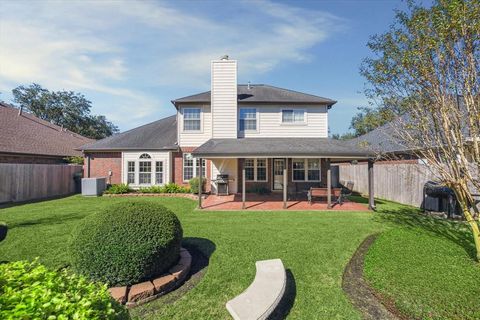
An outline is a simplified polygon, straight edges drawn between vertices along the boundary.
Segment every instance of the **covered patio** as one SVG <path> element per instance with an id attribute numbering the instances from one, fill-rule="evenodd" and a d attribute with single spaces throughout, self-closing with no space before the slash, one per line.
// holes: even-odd
<path id="1" fill-rule="evenodd" d="M 213 190 L 218 190 L 214 176 L 223 176 L 223 179 L 228 179 L 227 185 L 231 188 L 224 196 L 215 191 L 203 198 L 203 190 L 199 189 L 199 201 L 198 205 L 199 209 L 216 210 L 350 210 L 358 211 L 375 209 L 374 194 L 374 160 L 375 154 L 364 148 L 356 148 L 346 142 L 327 138 L 244 138 L 242 139 L 211 139 L 196 149 L 192 154 L 194 158 L 210 160 L 212 176 L 207 178 Z M 361 162 L 368 162 L 368 173 L 369 197 L 368 206 L 361 204 L 347 201 L 342 204 L 336 202 L 342 186 L 334 185 L 332 178 L 332 164 L 352 161 Z M 310 203 L 306 195 L 315 193 L 320 196 Z M 201 177 L 202 172 L 201 167 L 199 171 Z"/>

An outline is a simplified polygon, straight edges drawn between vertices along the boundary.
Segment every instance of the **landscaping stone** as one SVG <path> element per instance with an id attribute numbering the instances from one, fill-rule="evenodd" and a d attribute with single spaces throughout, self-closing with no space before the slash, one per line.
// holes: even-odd
<path id="1" fill-rule="evenodd" d="M 134 302 L 145 299 L 152 295 L 154 295 L 155 291 L 155 289 L 153 283 L 149 281 L 148 281 L 137 284 L 133 285 L 132 285 L 129 292 L 128 297 L 128 301 L 130 302 Z"/>
<path id="2" fill-rule="evenodd" d="M 187 276 L 190 269 L 190 265 L 185 265 L 178 263 L 180 264 L 175 265 L 174 267 L 170 268 L 169 272 L 178 280 L 182 280 L 183 279 Z"/>
<path id="3" fill-rule="evenodd" d="M 127 300 L 127 287 L 125 286 L 121 287 L 117 287 L 109 288 L 110 295 L 118 302 L 122 304 L 125 304 Z"/>
<path id="4" fill-rule="evenodd" d="M 174 285 L 176 280 L 175 276 L 168 274 L 153 280 L 153 284 L 156 292 L 159 293 L 163 291 L 165 291 L 169 289 Z"/>

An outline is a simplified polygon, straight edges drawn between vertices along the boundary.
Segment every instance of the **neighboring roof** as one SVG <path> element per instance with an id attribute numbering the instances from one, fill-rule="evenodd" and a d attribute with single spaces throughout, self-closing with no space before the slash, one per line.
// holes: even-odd
<path id="1" fill-rule="evenodd" d="M 60 127 L 26 112 L 19 114 L 19 110 L 8 104 L 0 102 L 0 152 L 23 154 L 32 154 L 56 156 L 80 156 L 81 152 L 74 150 L 84 144 L 93 142 L 93 140 L 67 130 Z"/>
<path id="2" fill-rule="evenodd" d="M 374 155 L 368 149 L 360 148 L 353 148 L 350 144 L 345 141 L 337 140 L 329 138 L 244 138 L 242 139 L 211 139 L 196 149 L 192 154 L 198 157 L 245 156 L 315 156 L 357 158 L 367 158 Z"/>
<path id="3" fill-rule="evenodd" d="M 404 153 L 409 151 L 407 147 L 401 144 L 401 139 L 396 136 L 396 130 L 393 122 L 390 122 L 369 132 L 363 135 L 346 141 L 354 147 L 359 148 L 367 148 L 372 149 L 378 153 Z"/>
<path id="4" fill-rule="evenodd" d="M 94 150 L 168 150 L 177 149 L 176 140 L 177 142 L 177 131 L 176 116 L 174 115 L 130 130 L 119 134 L 116 134 L 106 138 L 87 145 L 81 146 L 81 150 L 87 151 Z"/>
<path id="5" fill-rule="evenodd" d="M 331 106 L 336 103 L 336 101 L 326 98 L 314 95 L 308 94 L 286 89 L 264 84 L 249 84 L 251 85 L 240 84 L 237 89 L 238 99 L 238 103 L 299 103 L 314 104 L 312 103 L 325 104 Z M 211 91 L 205 92 L 173 100 L 172 103 L 176 106 L 181 103 L 209 103 L 211 100 Z"/>

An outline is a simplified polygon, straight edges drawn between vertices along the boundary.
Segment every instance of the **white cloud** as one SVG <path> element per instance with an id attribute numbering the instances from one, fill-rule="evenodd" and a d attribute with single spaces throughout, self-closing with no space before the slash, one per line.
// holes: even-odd
<path id="1" fill-rule="evenodd" d="M 105 114 L 125 129 L 144 122 L 154 120 L 154 116 L 173 112 L 167 105 L 169 100 L 176 97 L 166 97 L 162 92 L 173 88 L 202 90 L 209 86 L 209 61 L 226 53 L 239 61 L 240 75 L 248 76 L 268 72 L 283 63 L 301 63 L 311 60 L 309 49 L 319 44 L 340 30 L 345 23 L 342 19 L 325 12 L 304 9 L 267 1 L 231 2 L 229 11 L 224 15 L 212 9 L 174 7 L 175 3 L 168 3 L 148 1 L 71 1 L 67 2 L 47 1 L 26 2 L 22 1 L 1 1 L 0 9 L 0 89 L 4 92 L 14 86 L 36 82 L 50 89 L 56 90 L 63 89 L 80 91 L 94 101 L 94 112 Z"/>

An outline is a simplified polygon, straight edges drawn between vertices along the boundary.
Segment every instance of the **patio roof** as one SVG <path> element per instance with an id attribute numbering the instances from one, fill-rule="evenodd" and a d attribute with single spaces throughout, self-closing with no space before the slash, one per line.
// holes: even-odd
<path id="1" fill-rule="evenodd" d="M 211 139 L 206 142 L 195 150 L 192 155 L 196 157 L 214 158 L 225 157 L 247 157 L 251 156 L 274 157 L 317 157 L 347 159 L 367 159 L 375 156 L 374 152 L 365 148 L 356 148 L 344 141 L 327 138 L 245 138 L 241 139 Z"/>

